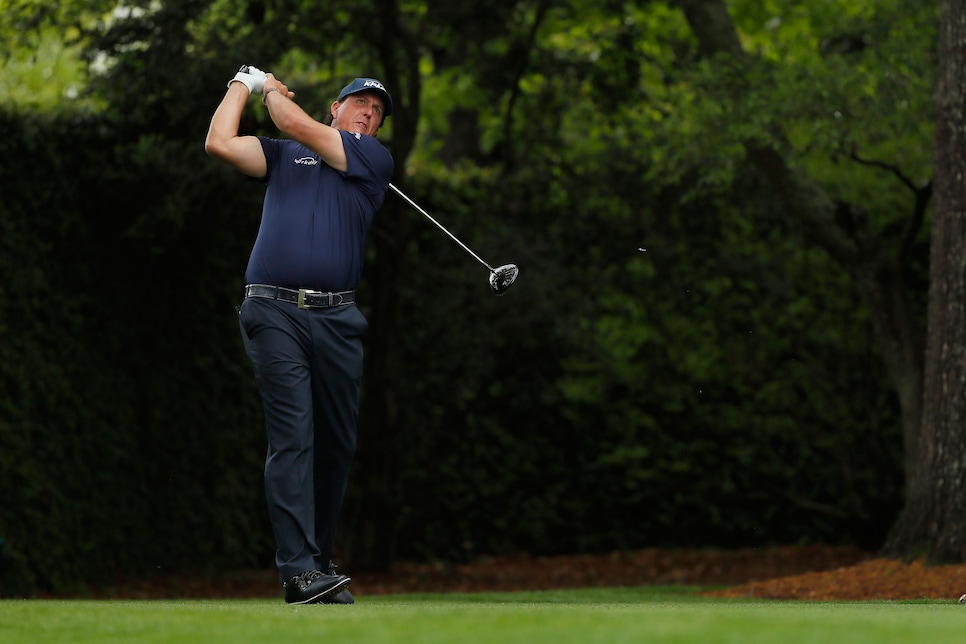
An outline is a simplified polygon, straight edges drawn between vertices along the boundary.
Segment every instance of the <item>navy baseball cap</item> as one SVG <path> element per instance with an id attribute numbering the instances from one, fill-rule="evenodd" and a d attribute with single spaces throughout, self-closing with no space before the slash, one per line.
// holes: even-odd
<path id="1" fill-rule="evenodd" d="M 337 100 L 340 103 L 349 95 L 365 91 L 373 91 L 382 95 L 384 102 L 384 112 L 383 119 L 391 115 L 393 111 L 392 99 L 389 93 L 381 82 L 372 78 L 357 78 L 342 89 Z"/>

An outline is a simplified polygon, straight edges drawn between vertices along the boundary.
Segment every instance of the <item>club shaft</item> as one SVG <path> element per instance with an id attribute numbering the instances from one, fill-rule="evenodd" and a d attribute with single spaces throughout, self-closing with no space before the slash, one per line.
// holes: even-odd
<path id="1" fill-rule="evenodd" d="M 496 272 L 492 267 L 428 213 L 393 184 L 389 182 L 389 187 L 394 191 L 414 208 L 423 215 L 479 262 L 488 269 L 492 273 Z"/>

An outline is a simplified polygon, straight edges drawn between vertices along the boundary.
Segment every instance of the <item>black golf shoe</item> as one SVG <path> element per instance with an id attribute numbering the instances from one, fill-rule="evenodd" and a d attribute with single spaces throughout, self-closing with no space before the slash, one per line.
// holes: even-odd
<path id="1" fill-rule="evenodd" d="M 338 593 L 347 587 L 351 580 L 343 575 L 325 574 L 318 570 L 304 572 L 291 578 L 283 584 L 285 602 L 291 604 L 305 604 L 322 602 L 328 596 Z"/>
<path id="2" fill-rule="evenodd" d="M 344 589 L 334 594 L 328 595 L 321 599 L 319 603 L 328 604 L 342 604 L 346 605 L 350 604 L 354 604 L 354 599 L 348 589 Z"/>
<path id="3" fill-rule="evenodd" d="M 320 603 L 329 604 L 354 604 L 354 599 L 346 586 L 342 590 L 336 593 L 325 596 Z M 331 561 L 329 562 L 328 573 L 330 575 L 337 575 L 336 570 L 336 565 Z"/>

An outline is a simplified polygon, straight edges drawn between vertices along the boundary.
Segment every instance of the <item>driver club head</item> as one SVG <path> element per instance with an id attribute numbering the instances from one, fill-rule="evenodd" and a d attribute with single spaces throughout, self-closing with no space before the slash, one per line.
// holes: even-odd
<path id="1" fill-rule="evenodd" d="M 514 264 L 507 264 L 496 268 L 492 271 L 489 277 L 490 287 L 496 295 L 502 295 L 515 281 L 519 273 L 518 267 Z"/>

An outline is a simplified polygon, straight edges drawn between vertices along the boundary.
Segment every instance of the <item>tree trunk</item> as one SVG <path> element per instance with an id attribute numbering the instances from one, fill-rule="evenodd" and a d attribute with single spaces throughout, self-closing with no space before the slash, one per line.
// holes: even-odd
<path id="1" fill-rule="evenodd" d="M 911 487 L 904 508 L 891 531 L 881 554 L 909 558 L 925 555 L 934 563 L 966 561 L 966 437 L 963 424 L 966 419 L 966 235 L 966 92 L 966 8 L 957 0 L 942 0 L 940 19 L 939 80 L 937 99 L 935 154 L 935 204 L 930 253 L 930 282 L 925 366 L 922 429 L 919 446 L 918 475 Z"/>

